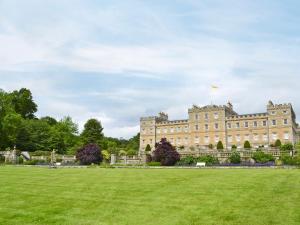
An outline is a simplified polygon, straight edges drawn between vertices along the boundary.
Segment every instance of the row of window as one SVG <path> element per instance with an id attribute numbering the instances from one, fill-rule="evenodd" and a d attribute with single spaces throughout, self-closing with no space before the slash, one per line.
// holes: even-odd
<path id="1" fill-rule="evenodd" d="M 249 126 L 252 125 L 252 127 L 258 127 L 260 123 L 258 122 L 260 121 L 253 121 L 253 123 L 251 125 L 247 120 L 246 122 L 245 120 L 244 125 L 245 128 L 251 127 Z M 235 128 L 240 128 L 240 122 L 236 122 L 235 124 L 229 122 L 227 123 L 227 127 L 228 129 Z M 265 120 L 261 122 L 261 125 L 264 127 L 266 127 L 268 122 L 266 121 L 268 120 Z M 275 120 L 271 120 L 271 124 L 272 126 L 276 126 L 278 122 L 274 119 Z M 283 119 L 283 125 L 288 125 L 288 119 Z"/>
<path id="2" fill-rule="evenodd" d="M 268 141 L 268 136 L 266 132 L 265 134 L 261 135 L 257 134 L 253 134 L 251 137 L 248 133 L 243 136 L 243 141 L 245 141 L 247 140 L 251 142 L 252 141 L 256 142 L 259 141 Z M 172 144 L 176 144 L 178 145 L 183 144 L 187 145 L 189 142 L 189 137 L 186 137 L 184 138 L 179 137 L 175 139 L 174 138 L 170 138 L 169 140 L 171 143 Z M 239 134 L 238 134 L 233 137 L 232 135 L 228 135 L 227 140 L 230 143 L 234 141 L 234 137 L 236 142 L 241 142 L 242 138 L 242 136 Z M 220 141 L 220 138 L 217 134 L 214 138 L 214 140 L 210 140 L 210 138 L 209 136 L 205 136 L 204 139 L 204 143 L 207 144 L 211 143 L 211 141 L 217 142 Z M 270 138 L 274 141 L 278 139 L 278 134 L 275 132 L 273 132 Z M 285 140 L 289 140 L 290 138 L 289 132 L 285 132 L 283 136 L 284 141 Z M 194 143 L 197 144 L 201 143 L 200 142 L 200 137 L 196 136 L 194 139 Z M 148 143 L 153 144 L 153 140 L 151 138 Z M 145 140 L 142 140 L 143 144 L 145 144 Z"/>
<path id="3" fill-rule="evenodd" d="M 172 127 L 169 129 L 170 131 L 170 133 L 179 132 L 183 132 L 181 131 L 187 132 L 189 131 L 188 126 L 181 127 L 179 126 L 177 127 Z M 160 134 L 161 132 L 166 133 L 168 133 L 168 130 L 167 128 L 163 128 L 162 131 L 159 127 L 157 130 L 157 134 Z"/>
<path id="4" fill-rule="evenodd" d="M 216 111 L 213 115 L 214 119 L 218 119 L 219 117 L 219 115 Z M 204 119 L 207 120 L 209 119 L 209 114 L 207 113 L 204 114 Z M 195 114 L 195 120 L 200 120 L 200 115 L 199 114 Z"/>
<path id="5" fill-rule="evenodd" d="M 266 127 L 268 122 L 269 121 L 265 120 L 260 122 L 258 121 L 253 121 L 250 125 L 250 122 L 246 121 L 245 121 L 243 125 L 244 128 L 249 128 L 252 124 L 252 127 L 256 127 L 260 126 L 260 124 L 264 127 Z M 179 126 L 177 127 L 172 127 L 169 129 L 170 133 L 178 132 L 182 132 L 182 131 L 186 132 L 190 131 L 189 130 L 188 126 L 181 127 Z M 228 122 L 227 124 L 227 128 L 230 129 L 235 128 L 239 128 L 241 127 L 241 123 L 239 122 L 234 123 Z M 278 124 L 277 120 L 273 119 L 275 120 L 271 120 L 271 124 L 272 126 L 276 126 Z M 283 125 L 288 125 L 288 119 L 283 119 Z M 214 124 L 214 129 L 218 130 L 219 128 L 219 124 L 217 123 Z M 200 127 L 197 123 L 195 126 L 195 131 L 201 130 L 200 129 Z M 207 132 L 209 129 L 209 125 L 205 123 L 204 128 Z M 162 131 L 164 133 L 168 133 L 168 128 L 163 128 Z M 159 127 L 157 130 L 157 134 L 159 134 L 161 133 L 161 129 Z M 142 131 L 143 134 L 146 134 L 147 131 L 143 128 Z M 150 134 L 153 134 L 153 128 L 150 128 Z"/>

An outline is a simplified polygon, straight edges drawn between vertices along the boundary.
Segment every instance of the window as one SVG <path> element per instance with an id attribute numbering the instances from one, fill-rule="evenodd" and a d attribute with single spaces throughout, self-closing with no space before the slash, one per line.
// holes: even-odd
<path id="1" fill-rule="evenodd" d="M 214 119 L 218 119 L 219 117 L 218 113 L 214 113 Z"/>
<path id="2" fill-rule="evenodd" d="M 146 134 L 147 133 L 145 129 L 143 127 L 142 132 L 144 134 Z"/>
<path id="3" fill-rule="evenodd" d="M 199 142 L 199 137 L 196 136 L 195 139 L 195 143 L 198 144 Z"/>
<path id="4" fill-rule="evenodd" d="M 217 134 L 215 137 L 215 142 L 218 142 L 219 140 L 219 136 Z"/>
<path id="5" fill-rule="evenodd" d="M 208 117 L 208 113 L 205 113 L 205 118 L 207 121 Z"/>
<path id="6" fill-rule="evenodd" d="M 289 140 L 289 132 L 285 132 L 284 134 L 284 138 L 285 140 Z"/>
<path id="7" fill-rule="evenodd" d="M 177 144 L 181 144 L 181 138 L 179 138 L 181 137 L 177 138 Z"/>
<path id="8" fill-rule="evenodd" d="M 188 132 L 188 126 L 185 126 L 184 131 L 187 132 Z"/>
<path id="9" fill-rule="evenodd" d="M 171 144 L 174 144 L 174 139 L 172 137 L 170 140 Z"/>
<path id="10" fill-rule="evenodd" d="M 238 133 L 236 136 L 236 141 L 238 141 L 239 143 L 240 139 L 240 135 Z"/>
<path id="11" fill-rule="evenodd" d="M 287 111 L 285 110 L 284 109 L 283 114 L 287 114 Z"/>
<path id="12" fill-rule="evenodd" d="M 205 130 L 208 130 L 208 124 L 205 124 Z"/>
<path id="13" fill-rule="evenodd" d="M 277 140 L 277 133 L 273 132 L 275 133 L 272 133 L 272 138 L 273 140 Z"/>
<path id="14" fill-rule="evenodd" d="M 181 127 L 177 127 L 177 132 L 181 132 Z"/>
<path id="15" fill-rule="evenodd" d="M 153 134 L 153 128 L 150 128 L 150 134 Z"/>
<path id="16" fill-rule="evenodd" d="M 240 127 L 240 123 L 238 121 L 236 124 L 236 128 L 239 128 Z"/>
<path id="17" fill-rule="evenodd" d="M 250 137 L 249 134 L 246 134 L 244 138 L 244 140 L 246 140 L 250 141 Z"/>
<path id="18" fill-rule="evenodd" d="M 195 120 L 198 120 L 199 119 L 199 115 L 197 114 L 195 114 Z"/>
<path id="19" fill-rule="evenodd" d="M 199 129 L 198 125 L 195 125 L 195 130 L 198 130 Z"/>
<path id="20" fill-rule="evenodd" d="M 283 123 L 284 121 L 284 125 L 287 125 L 288 123 L 288 119 L 284 119 Z"/>
<path id="21" fill-rule="evenodd" d="M 205 136 L 205 143 L 208 144 L 209 142 L 209 137 L 207 136 Z"/>
<path id="22" fill-rule="evenodd" d="M 267 125 L 267 121 L 263 121 L 263 126 L 266 126 Z"/>
<path id="23" fill-rule="evenodd" d="M 215 123 L 215 129 L 218 129 L 219 128 L 218 123 Z"/>
<path id="24" fill-rule="evenodd" d="M 161 130 L 159 129 L 157 129 L 157 133 L 160 134 L 161 132 Z"/>
<path id="25" fill-rule="evenodd" d="M 274 111 L 272 111 L 271 114 L 274 115 L 277 113 Z"/>
<path id="26" fill-rule="evenodd" d="M 275 126 L 276 126 L 276 120 L 272 120 L 272 125 Z"/>
<path id="27" fill-rule="evenodd" d="M 228 137 L 228 142 L 232 142 L 232 136 L 230 134 Z"/>
<path id="28" fill-rule="evenodd" d="M 174 133 L 174 128 L 172 128 L 174 127 L 170 128 L 170 132 L 173 133 Z"/>
<path id="29" fill-rule="evenodd" d="M 253 139 L 254 141 L 258 141 L 259 137 L 258 134 L 254 134 Z"/>
<path id="30" fill-rule="evenodd" d="M 167 133 L 167 128 L 164 128 L 163 132 L 164 130 L 164 133 Z"/>
<path id="31" fill-rule="evenodd" d="M 228 123 L 227 126 L 230 130 L 231 128 L 231 123 Z"/>
<path id="32" fill-rule="evenodd" d="M 253 124 L 254 127 L 257 127 L 258 124 L 257 121 L 254 121 Z"/>
<path id="33" fill-rule="evenodd" d="M 244 125 L 247 129 L 248 127 L 248 122 L 245 122 Z"/>
<path id="34" fill-rule="evenodd" d="M 150 139 L 150 144 L 152 144 L 152 139 Z"/>
<path id="35" fill-rule="evenodd" d="M 268 137 L 266 133 L 263 135 L 263 140 L 266 141 L 268 141 Z"/>
<path id="36" fill-rule="evenodd" d="M 145 142 L 144 138 L 142 141 L 143 145 Z"/>
<path id="37" fill-rule="evenodd" d="M 185 137 L 185 143 L 187 146 L 188 142 L 188 137 Z"/>

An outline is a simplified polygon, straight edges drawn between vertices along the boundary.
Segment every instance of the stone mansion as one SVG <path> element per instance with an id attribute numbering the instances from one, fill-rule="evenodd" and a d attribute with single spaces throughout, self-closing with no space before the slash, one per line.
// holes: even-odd
<path id="1" fill-rule="evenodd" d="M 268 147 L 278 139 L 283 143 L 294 143 L 298 140 L 296 118 L 293 108 L 291 104 L 273 104 L 270 100 L 267 106 L 267 112 L 241 115 L 235 112 L 231 103 L 222 106 L 212 105 L 201 107 L 195 105 L 188 110 L 188 119 L 170 121 L 167 114 L 160 112 L 158 116 L 144 117 L 140 118 L 140 152 L 143 152 L 148 144 L 154 149 L 155 143 L 160 141 L 162 138 L 166 138 L 170 143 L 178 148 L 183 149 L 197 148 L 198 149 L 207 149 L 210 144 L 216 146 L 217 142 L 222 141 L 224 148 L 230 149 L 233 144 L 239 148 L 243 148 L 244 143 L 247 139 L 253 147 L 257 147 L 261 146 Z"/>

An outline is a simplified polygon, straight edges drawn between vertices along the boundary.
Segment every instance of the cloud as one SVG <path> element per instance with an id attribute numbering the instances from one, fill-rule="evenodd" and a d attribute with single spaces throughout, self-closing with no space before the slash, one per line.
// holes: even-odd
<path id="1" fill-rule="evenodd" d="M 39 115 L 51 115 L 57 118 L 69 115 L 82 126 L 88 118 L 95 117 L 103 122 L 105 134 L 117 137 L 132 137 L 138 130 L 139 116 L 154 115 L 160 111 L 166 111 L 172 119 L 187 119 L 187 108 L 193 104 L 205 105 L 211 103 L 224 104 L 230 99 L 239 113 L 263 112 L 268 99 L 272 99 L 276 102 L 292 102 L 299 117 L 300 107 L 297 100 L 299 93 L 298 85 L 300 53 L 298 24 L 299 20 L 297 3 L 290 1 L 286 3 L 253 1 L 196 1 L 192 0 L 168 2 L 154 1 L 149 2 L 133 1 L 73 1 L 71 7 L 68 1 L 27 1 L 23 3 L 3 0 L 0 4 L 0 88 L 11 90 L 26 87 L 31 89 L 39 106 Z M 209 93 L 212 83 L 220 87 L 216 96 Z"/>

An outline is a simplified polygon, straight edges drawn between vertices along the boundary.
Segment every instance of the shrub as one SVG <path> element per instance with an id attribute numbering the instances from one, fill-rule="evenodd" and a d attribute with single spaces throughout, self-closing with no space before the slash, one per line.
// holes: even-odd
<path id="1" fill-rule="evenodd" d="M 5 156 L 1 155 L 0 156 L 0 164 L 5 162 Z"/>
<path id="2" fill-rule="evenodd" d="M 267 154 L 260 150 L 259 150 L 255 152 L 252 157 L 256 162 L 261 163 L 265 163 L 270 161 L 274 161 L 275 160 L 273 156 L 271 154 Z"/>
<path id="3" fill-rule="evenodd" d="M 244 148 L 246 149 L 250 149 L 251 147 L 251 145 L 249 141 L 247 139 L 244 143 Z"/>
<path id="4" fill-rule="evenodd" d="M 284 155 L 280 157 L 280 160 L 284 163 L 282 164 L 289 165 L 295 165 L 300 166 L 300 156 L 293 157 L 288 155 Z"/>
<path id="5" fill-rule="evenodd" d="M 274 146 L 278 148 L 282 147 L 280 146 L 282 145 L 280 140 L 278 138 L 275 142 Z"/>
<path id="6" fill-rule="evenodd" d="M 24 160 L 23 157 L 18 157 L 18 164 L 23 164 Z"/>
<path id="7" fill-rule="evenodd" d="M 237 149 L 237 146 L 236 145 L 232 145 L 231 149 L 233 150 Z"/>
<path id="8" fill-rule="evenodd" d="M 43 165 L 48 164 L 46 160 L 29 160 L 27 161 L 26 161 L 22 164 L 29 165 Z"/>
<path id="9" fill-rule="evenodd" d="M 159 162 L 148 162 L 147 165 L 150 166 L 161 166 L 161 163 Z"/>
<path id="10" fill-rule="evenodd" d="M 229 159 L 231 163 L 235 164 L 239 164 L 241 162 L 241 158 L 239 153 L 235 151 L 233 151 L 230 156 Z"/>
<path id="11" fill-rule="evenodd" d="M 186 157 L 179 159 L 181 160 L 177 162 L 176 165 L 179 166 L 191 166 L 196 164 L 197 162 L 197 158 L 196 158 L 192 156 L 186 156 Z"/>
<path id="12" fill-rule="evenodd" d="M 156 144 L 156 148 L 153 153 L 153 161 L 159 162 L 164 166 L 171 166 L 175 164 L 176 162 L 180 160 L 180 156 L 179 154 L 171 144 L 164 138 L 162 138 L 160 142 Z"/>
<path id="13" fill-rule="evenodd" d="M 210 155 L 205 155 L 207 156 L 202 156 L 198 158 L 197 157 L 197 162 L 205 162 L 207 166 L 208 165 L 214 165 L 219 164 L 219 162 L 218 158 L 214 157 Z"/>
<path id="14" fill-rule="evenodd" d="M 80 164 L 85 165 L 89 165 L 93 163 L 96 164 L 98 164 L 103 160 L 100 148 L 95 144 L 89 144 L 85 146 L 77 151 L 76 157 L 80 162 Z"/>
<path id="15" fill-rule="evenodd" d="M 217 149 L 219 150 L 223 150 L 224 148 L 222 141 L 219 141 L 217 144 Z"/>
<path id="16" fill-rule="evenodd" d="M 288 143 L 280 146 L 280 150 L 288 152 L 288 151 L 292 151 L 294 148 L 292 144 L 290 143 Z"/>
<path id="17" fill-rule="evenodd" d="M 209 144 L 208 147 L 209 149 L 213 149 L 214 147 L 214 145 L 213 144 Z"/>
<path id="18" fill-rule="evenodd" d="M 150 154 L 146 154 L 146 163 L 152 162 L 152 156 Z"/>
<path id="19" fill-rule="evenodd" d="M 148 143 L 145 149 L 146 154 L 147 153 L 151 152 L 151 148 L 149 144 Z"/>
<path id="20" fill-rule="evenodd" d="M 31 152 L 30 155 L 33 156 L 50 156 L 51 154 L 51 152 L 49 151 L 33 151 L 35 152 Z"/>

